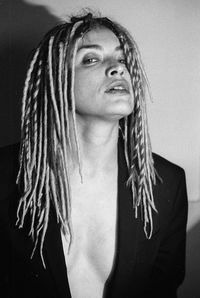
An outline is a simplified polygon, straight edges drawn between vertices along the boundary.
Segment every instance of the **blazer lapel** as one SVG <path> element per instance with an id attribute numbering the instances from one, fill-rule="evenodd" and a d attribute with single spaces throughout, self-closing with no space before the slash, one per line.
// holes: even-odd
<path id="1" fill-rule="evenodd" d="M 69 285 L 67 275 L 67 267 L 66 269 L 64 254 L 62 245 L 62 241 L 60 232 L 60 228 L 59 224 L 57 224 L 54 212 L 52 209 L 51 212 L 49 221 L 49 225 L 46 236 L 45 252 L 47 261 L 47 266 L 48 266 L 47 270 L 49 270 L 56 284 L 58 292 L 59 292 L 59 297 L 65 298 L 69 298 L 71 297 Z"/>
<path id="2" fill-rule="evenodd" d="M 128 178 L 128 172 L 124 156 L 123 147 L 119 139 L 118 154 L 118 213 L 117 234 L 116 255 L 114 268 L 112 273 L 107 283 L 105 290 L 105 297 L 123 297 L 125 289 L 129 288 L 128 283 L 132 280 L 131 276 L 133 275 L 136 258 L 137 245 L 138 241 L 138 219 L 135 218 L 135 212 L 132 205 L 132 193 L 130 187 L 127 187 L 126 183 Z"/>

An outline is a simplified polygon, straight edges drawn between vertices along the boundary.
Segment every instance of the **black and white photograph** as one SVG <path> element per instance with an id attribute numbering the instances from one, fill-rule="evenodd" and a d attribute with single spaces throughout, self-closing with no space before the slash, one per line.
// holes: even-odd
<path id="1" fill-rule="evenodd" d="M 0 228 L 0 298 L 200 298 L 200 102 L 200 0 L 194 0 L 75 0 L 0 0 Z"/>

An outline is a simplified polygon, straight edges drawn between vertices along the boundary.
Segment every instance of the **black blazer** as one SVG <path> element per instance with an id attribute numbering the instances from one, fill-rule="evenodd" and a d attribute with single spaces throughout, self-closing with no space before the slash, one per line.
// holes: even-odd
<path id="1" fill-rule="evenodd" d="M 187 210 L 187 197 L 184 170 L 157 155 L 154 155 L 155 168 L 162 178 L 163 182 L 158 181 L 154 189 L 155 203 L 159 213 L 153 213 L 154 229 L 151 240 L 146 239 L 143 229 L 143 224 L 140 218 L 136 219 L 132 205 L 132 198 L 130 189 L 126 187 L 127 171 L 122 147 L 119 145 L 118 161 L 119 165 L 118 182 L 118 218 L 116 255 L 113 270 L 106 283 L 104 297 L 109 298 L 127 298 L 131 297 L 138 298 L 175 298 L 177 289 L 183 280 L 185 272 L 185 253 Z M 38 250 L 31 260 L 30 256 L 33 248 L 33 244 L 29 237 L 27 228 L 19 229 L 15 226 L 16 218 L 16 210 L 19 196 L 15 182 L 18 168 L 18 145 L 14 145 L 0 149 L 0 236 L 1 242 L 0 249 L 1 297 L 23 298 L 69 298 L 70 294 L 59 226 L 56 222 L 53 207 L 51 211 L 49 224 L 44 245 L 44 254 L 46 270 L 42 264 Z"/>

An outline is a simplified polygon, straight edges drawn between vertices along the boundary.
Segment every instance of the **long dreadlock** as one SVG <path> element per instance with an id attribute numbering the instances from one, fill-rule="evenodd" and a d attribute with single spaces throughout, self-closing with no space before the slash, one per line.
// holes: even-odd
<path id="1" fill-rule="evenodd" d="M 30 233 L 34 243 L 32 255 L 39 244 L 41 258 L 44 266 L 43 251 L 44 240 L 48 225 L 50 205 L 53 204 L 57 217 L 57 221 L 61 226 L 61 230 L 71 244 L 72 238 L 71 207 L 71 195 L 68 165 L 69 159 L 66 149 L 71 148 L 71 139 L 69 129 L 69 110 L 72 115 L 72 125 L 79 165 L 79 171 L 81 176 L 81 168 L 79 144 L 77 134 L 74 91 L 74 66 L 78 42 L 89 31 L 96 27 L 105 27 L 113 31 L 118 38 L 125 54 L 126 66 L 130 74 L 134 96 L 134 108 L 132 114 L 119 121 L 124 140 L 124 150 L 129 176 L 127 183 L 131 185 L 133 194 L 133 204 L 136 218 L 139 205 L 140 206 L 144 223 L 144 230 L 147 237 L 151 237 L 153 228 L 152 215 L 152 210 L 156 210 L 153 197 L 152 186 L 155 182 L 155 173 L 147 122 L 145 100 L 145 92 L 148 83 L 136 43 L 125 29 L 118 24 L 111 21 L 107 18 L 94 17 L 90 12 L 82 17 L 72 17 L 70 23 L 65 23 L 57 26 L 48 32 L 35 51 L 29 66 L 25 82 L 22 103 L 20 167 L 17 179 L 21 195 L 17 213 L 17 225 L 23 228 L 25 217 L 29 214 L 31 220 Z"/>

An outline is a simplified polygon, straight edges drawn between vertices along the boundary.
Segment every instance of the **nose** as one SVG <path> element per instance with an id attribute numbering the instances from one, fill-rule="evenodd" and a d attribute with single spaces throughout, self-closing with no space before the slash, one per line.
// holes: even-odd
<path id="1" fill-rule="evenodd" d="M 108 66 L 106 70 L 106 74 L 108 77 L 119 76 L 123 76 L 124 74 L 124 68 L 122 64 L 116 62 L 116 63 L 113 64 Z"/>

